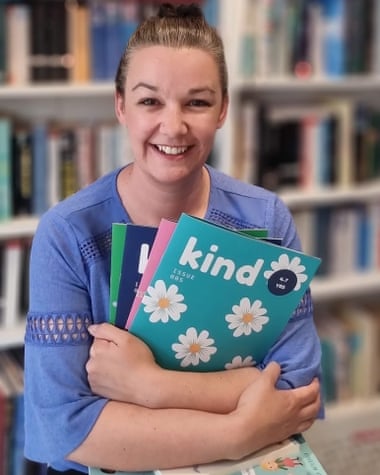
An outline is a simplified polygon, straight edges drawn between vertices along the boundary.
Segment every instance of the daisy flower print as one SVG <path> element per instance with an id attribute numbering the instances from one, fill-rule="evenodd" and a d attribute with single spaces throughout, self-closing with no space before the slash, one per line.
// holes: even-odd
<path id="1" fill-rule="evenodd" d="M 156 323 L 158 322 L 167 323 L 171 320 L 177 321 L 181 318 L 181 314 L 187 310 L 187 305 L 183 302 L 184 296 L 178 292 L 178 287 L 172 283 L 167 289 L 164 280 L 157 280 L 153 286 L 149 286 L 142 300 L 142 304 L 144 305 L 144 311 L 151 314 L 149 318 L 149 322 Z"/>
<path id="2" fill-rule="evenodd" d="M 172 345 L 172 349 L 175 353 L 175 357 L 182 360 L 180 364 L 183 367 L 194 366 L 198 366 L 200 362 L 206 363 L 210 361 L 212 355 L 216 353 L 217 349 L 213 344 L 215 339 L 209 338 L 209 332 L 206 330 L 202 330 L 198 336 L 197 330 L 193 327 L 187 328 L 186 334 L 180 334 L 178 338 L 179 342 Z"/>
<path id="3" fill-rule="evenodd" d="M 255 365 L 256 361 L 250 356 L 245 357 L 244 359 L 240 356 L 234 356 L 231 362 L 225 364 L 225 369 L 234 369 L 244 367 L 250 367 Z"/>
<path id="4" fill-rule="evenodd" d="M 243 335 L 249 335 L 253 332 L 259 333 L 265 324 L 269 321 L 269 317 L 267 315 L 267 310 L 262 305 L 262 300 L 255 300 L 252 304 L 248 297 L 244 297 L 240 301 L 239 305 L 233 305 L 232 308 L 233 314 L 227 314 L 224 319 L 229 323 L 228 327 L 230 330 L 234 330 L 233 335 L 235 337 L 239 337 Z"/>
<path id="5" fill-rule="evenodd" d="M 264 271 L 264 276 L 268 281 L 268 287 L 271 292 L 276 295 L 285 295 L 293 290 L 297 291 L 301 288 L 301 284 L 307 280 L 308 276 L 304 272 L 306 268 L 301 262 L 301 258 L 297 256 L 290 259 L 286 253 L 280 255 L 278 261 L 273 261 L 271 264 L 271 270 Z"/>

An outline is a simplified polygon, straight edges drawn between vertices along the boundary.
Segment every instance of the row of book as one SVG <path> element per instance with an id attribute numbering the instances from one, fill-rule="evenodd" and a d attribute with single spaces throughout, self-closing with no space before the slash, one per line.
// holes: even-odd
<path id="1" fill-rule="evenodd" d="M 9 118 L 0 118 L 0 219 L 8 219 L 14 215 L 31 214 L 39 215 L 61 200 L 94 181 L 98 177 L 117 167 L 125 164 L 131 155 L 128 151 L 129 144 L 125 130 L 115 123 L 70 123 L 62 124 L 45 122 L 30 124 L 20 123 Z"/>
<path id="2" fill-rule="evenodd" d="M 311 209 L 303 209 L 295 210 L 293 214 L 303 247 L 306 252 L 319 256 L 322 260 L 318 275 L 322 277 L 328 277 L 349 276 L 358 273 L 380 272 L 380 205 L 377 201 L 373 202 L 350 204 L 335 206 L 318 206 Z"/>
<path id="3" fill-rule="evenodd" d="M 234 175 L 246 181 L 257 183 L 267 188 L 278 190 L 289 188 L 312 189 L 333 186 L 344 187 L 380 179 L 380 111 L 373 105 L 347 98 L 312 101 L 302 104 L 286 103 L 276 104 L 260 101 L 245 100 L 242 104 L 236 126 L 237 142 L 236 160 L 234 164 Z"/>
<path id="4" fill-rule="evenodd" d="M 101 0 L 38 0 L 31 2 L 22 1 L 0 0 L 0 83 L 15 84 L 23 84 L 31 82 L 62 81 L 83 82 L 114 79 L 119 60 L 130 37 L 139 22 L 158 8 L 159 1 Z M 218 0 L 206 0 L 201 3 L 210 22 L 218 22 Z"/>
<path id="5" fill-rule="evenodd" d="M 0 352 L 0 475 L 44 475 L 46 472 L 46 468 L 25 459 L 24 454 L 24 413 L 23 358 L 23 349 L 14 349 Z"/>
<path id="6" fill-rule="evenodd" d="M 341 402 L 356 399 L 366 399 L 380 396 L 380 377 L 378 369 L 380 362 L 380 311 L 379 302 L 362 303 L 342 302 L 332 305 L 316 306 L 316 326 L 321 339 L 322 353 L 322 362 L 324 381 L 324 395 L 327 402 Z"/>
<path id="7" fill-rule="evenodd" d="M 240 52 L 239 73 L 242 78 L 285 76 L 296 76 L 301 78 L 320 77 L 338 77 L 349 74 L 380 74 L 380 8 L 378 0 L 246 0 L 240 32 Z"/>

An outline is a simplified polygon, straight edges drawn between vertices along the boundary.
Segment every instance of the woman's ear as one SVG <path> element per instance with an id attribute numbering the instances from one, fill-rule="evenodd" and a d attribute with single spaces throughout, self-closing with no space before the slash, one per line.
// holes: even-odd
<path id="1" fill-rule="evenodd" d="M 229 98 L 227 93 L 223 99 L 223 100 L 219 117 L 217 124 L 217 127 L 218 129 L 222 127 L 226 119 L 228 110 L 229 102 Z"/>
<path id="2" fill-rule="evenodd" d="M 116 116 L 118 120 L 121 125 L 125 125 L 125 108 L 124 99 L 122 95 L 118 92 L 115 92 L 114 100 L 114 104 Z"/>

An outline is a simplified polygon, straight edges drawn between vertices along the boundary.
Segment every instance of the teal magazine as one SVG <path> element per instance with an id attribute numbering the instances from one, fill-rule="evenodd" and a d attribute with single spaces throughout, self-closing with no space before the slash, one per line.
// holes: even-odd
<path id="1" fill-rule="evenodd" d="M 261 239 L 256 239 L 240 232 L 225 228 L 186 214 L 182 214 L 140 303 L 129 330 L 147 343 L 152 350 L 158 364 L 169 369 L 197 371 L 213 371 L 260 363 L 278 337 L 305 293 L 320 264 L 320 259 Z"/>

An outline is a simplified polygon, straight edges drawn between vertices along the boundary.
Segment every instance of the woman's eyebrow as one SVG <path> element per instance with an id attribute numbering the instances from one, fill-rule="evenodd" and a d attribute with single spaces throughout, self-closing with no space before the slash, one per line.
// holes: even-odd
<path id="1" fill-rule="evenodd" d="M 216 91 L 212 88 L 208 86 L 203 86 L 205 87 L 200 87 L 192 88 L 189 90 L 189 94 L 197 94 L 206 92 L 210 93 L 214 95 L 216 94 Z M 148 83 L 142 82 L 138 82 L 132 89 L 133 92 L 139 88 L 145 88 L 150 90 L 154 92 L 158 92 L 158 87 L 155 86 Z"/>
<path id="2" fill-rule="evenodd" d="M 158 89 L 157 87 L 144 82 L 138 82 L 132 89 L 132 91 L 134 91 L 139 88 L 141 87 L 146 88 L 155 92 L 159 90 Z"/>
<path id="3" fill-rule="evenodd" d="M 212 94 L 216 94 L 216 92 L 213 88 L 206 86 L 205 87 L 193 88 L 192 87 L 189 91 L 190 94 L 195 94 L 204 92 L 208 92 Z"/>

